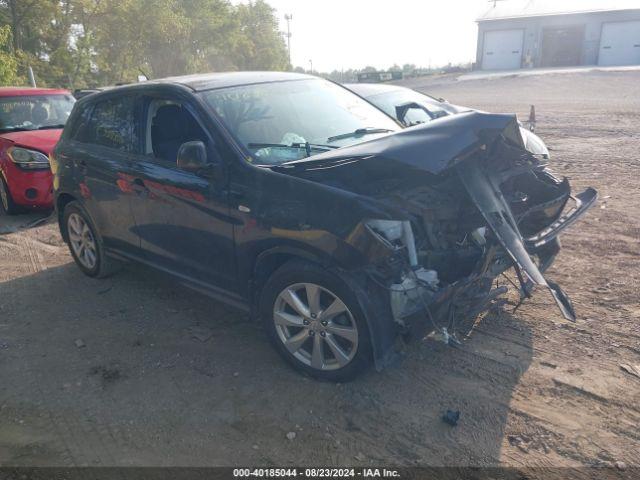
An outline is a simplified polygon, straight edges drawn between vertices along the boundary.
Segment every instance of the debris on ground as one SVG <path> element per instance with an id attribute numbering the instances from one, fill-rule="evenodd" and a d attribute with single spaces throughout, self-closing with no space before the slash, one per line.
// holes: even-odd
<path id="1" fill-rule="evenodd" d="M 366 460 L 366 458 L 364 454 L 360 452 L 354 456 L 355 459 L 361 462 Z"/>
<path id="2" fill-rule="evenodd" d="M 460 411 L 457 411 L 447 410 L 445 414 L 443 415 L 442 420 L 446 423 L 452 426 L 456 426 L 460 417 Z"/>
<path id="3" fill-rule="evenodd" d="M 621 471 L 625 471 L 627 468 L 626 462 L 618 461 L 615 463 L 616 468 Z"/>
<path id="4" fill-rule="evenodd" d="M 519 436 L 509 435 L 508 440 L 511 446 L 513 446 L 517 448 L 524 453 L 529 453 L 529 447 L 528 443 L 530 440 L 530 438 L 523 436 Z M 548 448 L 544 443 L 543 446 L 545 453 L 548 453 Z"/>
<path id="5" fill-rule="evenodd" d="M 188 331 L 191 337 L 196 339 L 202 342 L 206 342 L 213 336 L 213 332 L 209 329 L 205 327 L 197 326 L 188 327 Z"/>
<path id="6" fill-rule="evenodd" d="M 296 433 L 293 431 L 291 431 L 286 434 L 286 438 L 291 441 L 295 439 L 296 437 Z"/>
<path id="7" fill-rule="evenodd" d="M 45 223 L 51 218 L 51 215 L 47 215 L 39 218 L 37 218 L 21 227 L 25 229 L 32 228 L 36 227 Z"/>
<path id="8" fill-rule="evenodd" d="M 77 348 L 81 348 L 86 347 L 86 346 L 85 342 L 81 339 L 76 339 L 75 342 L 74 342 Z"/>
<path id="9" fill-rule="evenodd" d="M 521 443 L 522 443 L 522 439 L 518 436 L 513 435 L 509 435 L 508 438 L 510 445 L 515 446 Z"/>
<path id="10" fill-rule="evenodd" d="M 640 378 L 640 365 L 622 364 L 620 364 L 620 368 L 626 372 L 639 378 Z"/>

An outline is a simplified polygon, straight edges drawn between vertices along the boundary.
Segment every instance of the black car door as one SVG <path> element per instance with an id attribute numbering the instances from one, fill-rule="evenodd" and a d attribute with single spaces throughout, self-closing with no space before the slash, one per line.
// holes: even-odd
<path id="1" fill-rule="evenodd" d="M 144 152 L 136 158 L 131 174 L 127 179 L 135 193 L 132 199 L 132 209 L 136 224 L 135 230 L 148 263 L 192 280 L 233 292 L 237 291 L 236 267 L 232 224 L 229 215 L 223 160 L 213 137 L 201 121 L 202 115 L 195 105 L 175 95 L 144 95 L 141 123 L 144 129 Z M 177 153 L 181 145 L 189 141 L 202 141 L 206 146 L 208 159 L 215 167 L 198 173 L 182 170 L 177 167 Z"/>
<path id="2" fill-rule="evenodd" d="M 139 238 L 133 230 L 135 225 L 130 205 L 130 189 L 122 179 L 129 175 L 132 158 L 139 154 L 141 146 L 139 139 L 139 131 L 134 121 L 140 100 L 136 95 L 120 95 L 116 97 L 108 97 L 87 108 L 78 123 L 78 127 L 71 135 L 70 141 L 62 143 L 57 152 L 58 157 L 69 159 L 73 165 L 78 187 L 78 196 L 89 213 L 108 248 L 132 255 L 139 255 Z"/>

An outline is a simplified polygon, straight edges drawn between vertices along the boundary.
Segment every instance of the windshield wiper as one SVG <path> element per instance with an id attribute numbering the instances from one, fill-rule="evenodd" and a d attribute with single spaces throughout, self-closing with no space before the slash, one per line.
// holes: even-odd
<path id="1" fill-rule="evenodd" d="M 371 134 L 386 133 L 393 132 L 394 130 L 383 128 L 365 127 L 367 128 L 361 128 L 351 132 L 330 137 L 326 141 L 331 142 L 338 140 L 344 139 Z"/>
<path id="2" fill-rule="evenodd" d="M 334 145 L 329 145 L 317 144 L 306 142 L 305 143 L 299 142 L 289 144 L 267 143 L 250 143 L 246 146 L 251 149 L 272 148 L 286 148 L 305 149 L 307 157 L 311 156 L 311 150 L 318 150 L 327 151 L 333 149 L 340 148 Z"/>

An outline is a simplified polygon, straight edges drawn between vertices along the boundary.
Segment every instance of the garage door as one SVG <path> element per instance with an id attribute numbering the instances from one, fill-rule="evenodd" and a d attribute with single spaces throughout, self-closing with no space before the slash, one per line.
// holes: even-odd
<path id="1" fill-rule="evenodd" d="M 483 70 L 518 69 L 521 67 L 523 40 L 523 29 L 513 30 L 487 31 L 484 35 L 482 66 Z"/>
<path id="2" fill-rule="evenodd" d="M 598 64 L 600 65 L 640 65 L 640 21 L 627 21 L 625 22 L 612 22 L 603 24 Z"/>

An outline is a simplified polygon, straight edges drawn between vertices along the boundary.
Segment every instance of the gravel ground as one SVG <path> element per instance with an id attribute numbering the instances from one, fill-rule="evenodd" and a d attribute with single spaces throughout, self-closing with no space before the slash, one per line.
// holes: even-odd
<path id="1" fill-rule="evenodd" d="M 246 316 L 139 267 L 130 267 L 106 281 L 86 279 L 73 264 L 52 221 L 37 225 L 38 215 L 0 219 L 0 353 L 0 465 L 112 466 L 155 465 L 417 465 L 577 467 L 605 465 L 640 466 L 640 379 L 623 370 L 620 364 L 640 365 L 640 267 L 640 202 L 638 146 L 640 139 L 640 72 L 591 73 L 456 82 L 450 78 L 409 81 L 413 87 L 486 111 L 528 113 L 530 103 L 537 107 L 539 133 L 551 146 L 553 169 L 571 179 L 576 190 L 592 185 L 600 191 L 600 203 L 563 236 L 564 249 L 548 276 L 558 281 L 573 299 L 579 318 L 575 324 L 564 322 L 543 291 L 514 312 L 512 307 L 485 316 L 458 350 L 427 340 L 407 344 L 401 361 L 380 373 L 371 371 L 350 384 L 317 383 L 292 372 L 269 346 L 261 329 Z M 458 427 L 450 427 L 440 420 L 446 409 L 461 411 Z"/>

